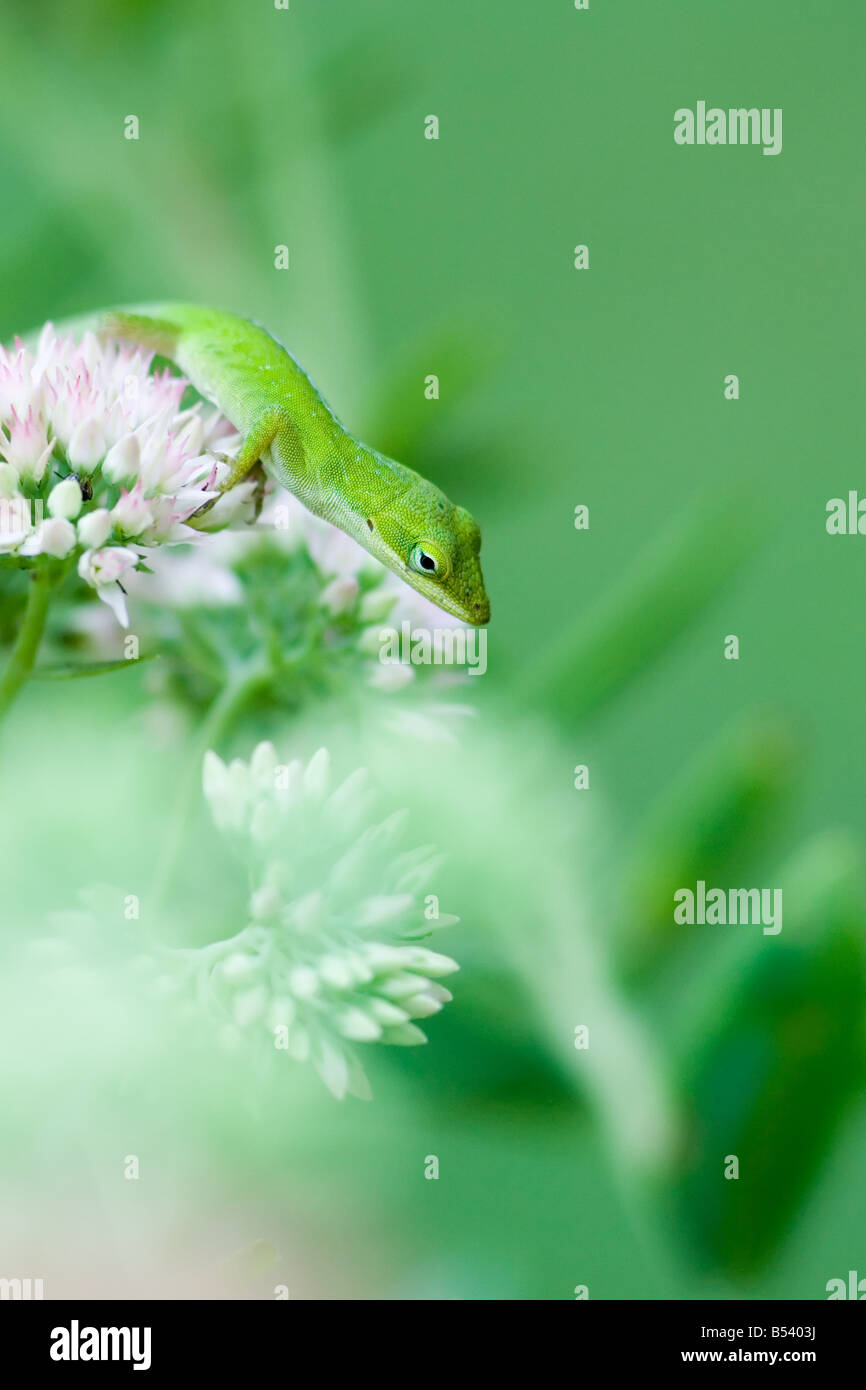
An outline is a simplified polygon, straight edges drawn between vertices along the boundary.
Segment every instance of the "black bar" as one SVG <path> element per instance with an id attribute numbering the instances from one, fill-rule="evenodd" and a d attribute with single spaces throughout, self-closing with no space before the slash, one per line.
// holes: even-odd
<path id="1" fill-rule="evenodd" d="M 508 1332 L 485 1330 L 486 1315 L 478 1314 L 461 1330 L 459 1311 L 432 1318 L 414 1303 L 396 1320 L 387 1302 L 379 1314 L 367 1304 L 357 1328 L 351 1304 L 315 1306 L 306 1301 L 203 1301 L 61 1301 L 0 1303 L 3 1367 L 17 1362 L 24 1374 L 48 1372 L 55 1377 L 137 1374 L 158 1378 L 179 1372 L 250 1375 L 272 1367 L 289 1382 L 308 1378 L 311 1358 L 332 1376 L 342 1352 L 354 1359 L 356 1374 L 406 1376 L 410 1361 L 399 1370 L 402 1342 L 418 1351 L 418 1337 L 434 1358 L 460 1364 L 455 1338 L 468 1338 L 489 1364 L 518 1350 L 547 1359 L 560 1337 L 577 1373 L 582 1370 L 665 1372 L 676 1366 L 700 1372 L 705 1366 L 782 1368 L 801 1365 L 822 1375 L 860 1365 L 865 1325 L 861 1312 L 842 1301 L 700 1301 L 688 1302 L 574 1301 L 566 1315 L 540 1322 L 537 1310 L 522 1329 L 523 1314 L 510 1313 Z M 87 1359 L 93 1349 L 106 1359 Z"/>

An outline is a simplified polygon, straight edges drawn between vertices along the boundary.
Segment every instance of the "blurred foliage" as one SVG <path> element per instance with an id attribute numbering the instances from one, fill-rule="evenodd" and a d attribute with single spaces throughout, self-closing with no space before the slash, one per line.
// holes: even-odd
<path id="1" fill-rule="evenodd" d="M 752 948 L 734 976 L 719 984 L 707 1007 L 684 1069 L 683 1085 L 691 1115 L 679 1191 L 687 1229 L 697 1238 L 704 1260 L 720 1263 L 732 1276 L 749 1276 L 774 1253 L 826 1158 L 840 1124 L 864 1085 L 864 981 L 866 977 L 866 892 L 861 855 L 844 840 L 832 836 L 805 847 L 779 875 L 794 920 L 786 919 L 777 952 Z M 738 1155 L 741 1170 L 737 1183 L 717 1181 L 726 1154 Z"/>
<path id="2" fill-rule="evenodd" d="M 712 746 L 665 793 L 644 826 L 624 886 L 625 937 L 619 949 L 621 969 L 626 977 L 640 976 L 659 965 L 665 956 L 682 944 L 670 910 L 676 888 L 702 878 L 709 883 L 745 883 L 760 874 L 791 793 L 800 746 L 784 715 L 765 715 L 723 732 Z"/>
<path id="3" fill-rule="evenodd" d="M 467 689 L 373 697 L 359 687 L 352 617 L 325 619 L 310 557 L 262 547 L 239 565 L 244 608 L 151 606 L 136 613 L 152 663 L 105 679 L 32 682 L 2 741 L 5 936 L 0 1001 L 6 1258 L 50 1276 L 53 1296 L 80 1290 L 268 1297 L 277 1279 L 301 1297 L 564 1298 L 582 1281 L 594 1297 L 813 1296 L 862 1257 L 864 941 L 860 568 L 851 549 L 832 567 L 811 536 L 828 486 L 827 420 L 840 424 L 850 385 L 825 306 L 848 300 L 839 251 L 856 220 L 839 201 L 848 136 L 816 128 L 813 145 L 785 152 L 782 190 L 768 202 L 751 165 L 685 180 L 625 128 L 693 58 L 694 32 L 635 3 L 622 9 L 621 28 L 577 45 L 561 14 L 526 21 L 526 6 L 490 4 L 473 22 L 491 51 L 481 64 L 458 1 L 414 14 L 388 0 L 290 8 L 157 0 L 17 3 L 4 7 L 0 256 L 3 337 L 96 305 L 173 296 L 220 303 L 263 319 L 310 368 L 346 424 L 433 476 L 482 517 L 493 607 L 490 674 Z M 265 734 L 308 754 L 322 739 L 367 762 L 449 853 L 442 889 L 463 920 L 448 942 L 463 968 L 427 1049 L 395 1050 L 372 1063 L 374 1105 L 339 1107 L 305 1077 L 213 1055 L 200 1038 L 120 984 L 137 932 L 69 945 L 44 920 L 98 881 L 141 896 L 148 932 L 221 932 L 243 908 L 195 801 L 203 746 L 244 754 Z M 816 51 L 834 75 L 834 111 L 862 85 L 839 70 L 835 14 L 807 35 L 779 0 L 729 30 L 703 16 L 709 82 L 742 70 L 742 51 L 769 57 L 815 112 Z M 784 886 L 785 929 L 673 927 L 672 891 L 696 881 Z M 93 657 L 79 595 L 59 602 L 44 659 L 50 668 Z M 714 398 L 723 359 L 743 360 L 766 400 L 722 417 Z M 220 704 L 230 667 L 267 651 L 275 665 L 247 700 Z M 804 223 L 823 198 L 825 253 L 790 293 Z M 575 292 L 567 252 L 577 234 L 595 237 L 609 264 Z M 0 570 L 0 644 L 17 626 L 24 580 Z M 441 107 L 448 140 L 421 149 L 420 120 Z M 720 672 L 721 633 L 743 630 L 743 659 Z M 124 1154 L 142 1152 L 144 1181 L 118 1179 Z M 591 765 L 591 793 L 572 790 L 574 762 Z M 573 505 L 592 504 L 592 530 L 573 532 Z M 273 271 L 273 246 L 291 245 L 293 272 Z M 472 721 L 440 714 L 451 698 L 477 708 Z M 142 118 L 142 141 L 122 141 L 127 111 Z M 590 1021 L 591 1049 L 574 1049 L 574 1026 Z M 428 1153 L 441 1156 L 441 1181 L 423 1181 Z M 426 401 L 422 377 L 437 372 L 442 399 Z M 724 1181 L 725 1155 L 739 1155 L 740 1179 Z"/>

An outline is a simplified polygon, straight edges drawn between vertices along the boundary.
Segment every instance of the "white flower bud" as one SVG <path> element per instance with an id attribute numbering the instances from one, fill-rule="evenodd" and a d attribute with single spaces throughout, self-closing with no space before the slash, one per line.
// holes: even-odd
<path id="1" fill-rule="evenodd" d="M 31 502 L 23 496 L 14 496 L 10 498 L 0 498 L 0 551 L 17 548 L 28 536 L 32 529 Z"/>
<path id="2" fill-rule="evenodd" d="M 311 933 L 319 929 L 322 924 L 325 904 L 324 894 L 319 890 L 315 890 L 294 901 L 288 906 L 284 915 L 284 920 L 295 929 L 304 932 Z"/>
<path id="3" fill-rule="evenodd" d="M 401 1007 L 405 1007 L 404 1001 L 422 991 L 427 983 L 423 977 L 410 973 L 398 973 L 379 981 L 376 986 L 377 992 L 393 1000 L 400 1000 Z"/>
<path id="4" fill-rule="evenodd" d="M 102 459 L 105 452 L 105 441 L 101 423 L 96 418 L 89 418 L 78 425 L 72 434 L 67 451 L 68 460 L 73 467 L 94 468 Z"/>
<path id="5" fill-rule="evenodd" d="M 377 973 L 385 973 L 396 970 L 401 970 L 406 963 L 405 956 L 405 947 L 392 946 L 385 943 L 371 942 L 364 947 L 366 959 Z"/>
<path id="6" fill-rule="evenodd" d="M 223 800 L 226 794 L 228 776 L 225 764 L 221 758 L 212 750 L 208 750 L 205 754 L 203 762 L 203 790 L 208 801 Z"/>
<path id="7" fill-rule="evenodd" d="M 320 602 L 332 615 L 337 616 L 351 610 L 357 598 L 359 588 L 357 579 L 351 575 L 334 579 L 323 590 L 320 596 Z"/>
<path id="8" fill-rule="evenodd" d="M 379 623 L 391 613 L 397 601 L 397 594 L 388 591 L 386 584 L 381 584 L 366 593 L 361 603 L 360 613 L 362 622 L 367 623 Z"/>
<path id="9" fill-rule="evenodd" d="M 442 1004 L 449 1002 L 453 999 L 452 993 L 444 987 L 434 982 L 429 982 L 426 991 L 427 996 L 438 1001 Z"/>
<path id="10" fill-rule="evenodd" d="M 408 913 L 415 902 L 411 894 L 403 894 L 379 895 L 365 899 L 355 910 L 356 925 L 362 929 L 366 929 L 388 925 Z"/>
<path id="11" fill-rule="evenodd" d="M 381 664 L 376 664 L 369 673 L 368 684 L 377 689 L 389 694 L 401 690 L 414 680 L 415 672 L 411 666 L 392 662 Z M 368 632 L 376 629 L 367 629 Z"/>
<path id="12" fill-rule="evenodd" d="M 125 547 L 111 546 L 100 549 L 86 551 L 79 560 L 78 571 L 81 578 L 94 587 L 98 587 L 114 583 L 139 562 L 137 553 Z"/>
<path id="13" fill-rule="evenodd" d="M 428 1041 L 426 1035 L 415 1024 L 407 1023 L 388 1030 L 383 1037 L 382 1041 L 390 1045 L 411 1046 L 424 1044 Z"/>
<path id="14" fill-rule="evenodd" d="M 315 1063 L 318 1074 L 337 1099 L 342 1099 L 346 1091 L 348 1083 L 348 1064 L 342 1052 L 337 1050 L 325 1042 L 321 1046 L 320 1054 Z"/>
<path id="15" fill-rule="evenodd" d="M 362 628 L 358 640 L 358 646 L 363 655 L 378 656 L 382 649 L 382 645 L 386 638 L 387 630 L 381 629 L 380 624 Z M 393 665 L 399 665 L 399 663 L 389 663 Z"/>
<path id="16" fill-rule="evenodd" d="M 353 1041 L 366 1042 L 377 1041 L 382 1035 L 382 1027 L 376 1020 L 359 1008 L 348 1008 L 336 1016 L 334 1021 L 338 1031 L 345 1037 Z"/>
<path id="17" fill-rule="evenodd" d="M 89 547 L 98 548 L 104 545 L 112 532 L 112 523 L 111 516 L 108 510 L 104 508 L 98 508 L 79 518 L 77 525 L 78 535 L 81 543 Z"/>
<path id="18" fill-rule="evenodd" d="M 63 558 L 69 554 L 76 545 L 76 533 L 73 524 L 64 518 L 49 518 L 40 524 L 33 535 L 22 548 L 22 552 L 30 555 L 45 554 L 58 558 Z"/>
<path id="19" fill-rule="evenodd" d="M 330 761 L 327 749 L 321 747 L 310 760 L 304 772 L 303 779 L 305 793 L 313 801 L 320 801 L 324 798 L 328 791 L 330 780 Z"/>
<path id="20" fill-rule="evenodd" d="M 47 501 L 47 507 L 51 516 L 57 518 L 63 518 L 70 521 L 75 519 L 81 510 L 82 500 L 81 488 L 76 478 L 71 476 L 64 479 L 53 488 L 49 494 Z"/>
<path id="21" fill-rule="evenodd" d="M 278 835 L 280 826 L 277 811 L 273 804 L 267 801 L 262 801 L 255 807 L 250 823 L 251 836 L 256 843 L 262 846 L 266 845 Z"/>
<path id="22" fill-rule="evenodd" d="M 279 911 L 281 904 L 280 896 L 274 885 L 266 884 L 252 894 L 250 901 L 250 909 L 252 917 L 259 921 L 267 919 L 275 915 Z"/>
<path id="23" fill-rule="evenodd" d="M 0 461 L 0 499 L 10 500 L 16 496 L 20 483 L 20 478 L 17 470 L 12 465 Z"/>
<path id="24" fill-rule="evenodd" d="M 448 975 L 460 969 L 457 962 L 443 954 L 435 952 L 423 947 L 410 947 L 406 949 L 404 959 L 407 966 L 414 970 L 423 970 L 426 974 L 434 977 Z"/>
<path id="25" fill-rule="evenodd" d="M 111 512 L 113 524 L 122 535 L 132 538 L 140 535 L 153 521 L 153 513 L 140 488 L 137 487 L 130 492 L 125 491 Z"/>
<path id="26" fill-rule="evenodd" d="M 322 978 L 326 983 L 339 990 L 349 989 L 354 984 L 354 973 L 348 963 L 338 956 L 332 955 L 326 955 L 318 963 L 318 969 Z"/>
<path id="27" fill-rule="evenodd" d="M 234 984 L 244 983 L 257 973 L 257 967 L 253 957 L 238 951 L 225 958 L 220 967 L 220 972 L 227 983 Z"/>
<path id="28" fill-rule="evenodd" d="M 409 1021 L 409 1014 L 403 1009 L 389 1001 L 383 999 L 373 998 L 369 1006 L 370 1012 L 375 1019 L 384 1026 L 388 1027 L 400 1025 Z"/>
<path id="29" fill-rule="evenodd" d="M 309 967 L 301 966 L 296 966 L 288 974 L 288 985 L 293 995 L 298 998 L 308 998 L 317 993 L 319 988 L 319 980 L 315 971 Z"/>
<path id="30" fill-rule="evenodd" d="M 263 788 L 270 788 L 274 786 L 275 776 L 277 765 L 277 755 L 273 744 L 268 741 L 263 741 L 257 745 L 253 752 L 250 762 L 250 771 L 253 781 Z"/>
<path id="31" fill-rule="evenodd" d="M 422 1018 L 434 1015 L 443 1009 L 442 1003 L 432 998 L 427 993 L 424 992 L 402 999 L 403 1008 L 407 1011 L 411 1018 Z"/>
<path id="32" fill-rule="evenodd" d="M 140 450 L 137 438 L 133 434 L 128 434 L 117 442 L 109 451 L 103 464 L 102 473 L 109 481 L 119 483 L 125 482 L 137 476 L 140 465 Z"/>

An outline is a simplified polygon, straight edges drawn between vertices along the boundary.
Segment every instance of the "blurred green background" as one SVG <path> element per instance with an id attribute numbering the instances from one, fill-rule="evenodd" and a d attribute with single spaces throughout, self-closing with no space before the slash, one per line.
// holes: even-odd
<path id="1" fill-rule="evenodd" d="M 217 1067 L 155 1071 L 152 1055 L 111 1070 L 111 1023 L 68 1063 L 79 1089 L 49 1059 L 68 1046 L 62 1008 L 4 1071 L 2 1259 L 12 1273 L 47 1271 L 56 1294 L 128 1292 L 266 1296 L 283 1269 L 293 1297 L 568 1298 L 584 1284 L 593 1298 L 822 1297 L 827 1280 L 866 1263 L 866 1106 L 863 1099 L 864 905 L 863 538 L 827 536 L 825 504 L 860 484 L 863 175 L 859 116 L 866 17 L 860 3 L 627 1 L 576 12 L 569 0 L 413 3 L 197 0 L 4 4 L 0 101 L 0 338 L 109 303 L 194 299 L 258 317 L 294 350 L 349 428 L 432 476 L 481 520 L 493 618 L 474 781 L 440 786 L 427 836 L 450 849 L 458 927 L 445 945 L 466 967 L 424 1054 L 380 1061 L 372 1107 L 338 1106 L 310 1080 L 246 1113 Z M 147 681 L 141 674 L 29 691 L 2 746 L 5 913 L 13 927 L 95 878 L 125 883 L 146 851 L 178 749 L 150 738 Z M 748 928 L 673 930 L 671 892 L 700 878 L 729 886 L 785 884 L 786 926 L 778 939 Z M 672 112 L 697 102 L 784 108 L 784 153 L 676 147 Z M 619 1041 L 589 1080 L 569 1034 L 595 1008 Z M 117 1190 L 115 1154 L 144 1150 L 152 1180 Z M 741 1155 L 741 1181 L 721 1180 L 725 1154 Z M 576 763 L 590 765 L 590 791 L 571 790 Z M 441 376 L 441 401 L 424 401 L 424 376 Z M 722 660 L 726 634 L 740 636 L 740 661 Z M 573 270 L 575 244 L 590 245 L 590 270 Z M 428 1153 L 443 1162 L 438 1183 L 422 1178 Z M 726 374 L 740 376 L 741 400 L 723 399 Z M 590 530 L 573 529 L 576 504 L 590 506 Z M 274 246 L 286 243 L 292 268 L 274 270 Z M 424 140 L 426 115 L 440 117 L 440 140 Z M 140 140 L 123 139 L 128 114 L 140 118 Z"/>

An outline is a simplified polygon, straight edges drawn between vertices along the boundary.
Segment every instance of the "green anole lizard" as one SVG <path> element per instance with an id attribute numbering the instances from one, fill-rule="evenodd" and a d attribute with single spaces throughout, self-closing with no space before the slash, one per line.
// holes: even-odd
<path id="1" fill-rule="evenodd" d="M 226 491 L 241 481 L 259 461 L 313 513 L 336 525 L 428 599 L 451 614 L 473 625 L 487 624 L 491 612 L 479 562 L 480 528 L 467 510 L 452 503 L 439 488 L 414 471 L 358 441 L 344 429 L 293 356 L 259 324 L 224 312 L 187 304 L 164 304 L 108 311 L 99 317 L 100 332 L 147 346 L 175 363 L 201 395 L 217 406 L 242 435 L 243 443 L 220 490 Z"/>

